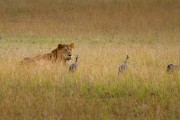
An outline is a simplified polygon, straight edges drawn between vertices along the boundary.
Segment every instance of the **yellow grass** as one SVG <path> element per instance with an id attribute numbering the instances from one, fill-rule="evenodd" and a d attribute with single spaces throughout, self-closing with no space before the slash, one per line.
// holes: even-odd
<path id="1" fill-rule="evenodd" d="M 180 119 L 180 94 L 180 76 L 179 72 L 172 74 L 166 74 L 166 68 L 169 63 L 180 64 L 180 10 L 179 6 L 180 2 L 177 0 L 153 0 L 149 1 L 143 0 L 93 0 L 89 1 L 79 0 L 56 0 L 52 1 L 48 0 L 0 0 L 1 7 L 0 12 L 0 119 L 5 120 L 11 119 L 19 120 L 23 119 L 32 120 L 51 119 L 49 120 L 63 119 L 81 119 L 86 120 L 103 119 L 107 120 L 124 119 Z M 49 52 L 53 49 L 60 43 L 69 43 L 74 42 L 76 46 L 74 50 L 74 55 L 79 54 L 79 65 L 78 70 L 75 74 L 68 73 L 68 66 L 62 66 L 59 64 L 55 64 L 43 66 L 39 65 L 32 65 L 22 66 L 18 64 L 24 57 L 37 55 Z M 118 67 L 124 60 L 127 54 L 129 55 L 128 70 L 120 76 L 117 75 Z"/>

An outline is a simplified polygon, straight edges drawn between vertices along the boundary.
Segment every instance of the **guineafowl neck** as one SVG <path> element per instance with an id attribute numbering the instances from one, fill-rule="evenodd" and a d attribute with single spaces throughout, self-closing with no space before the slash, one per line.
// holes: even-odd
<path id="1" fill-rule="evenodd" d="M 78 58 L 76 58 L 75 62 L 79 61 L 78 60 Z"/>
<path id="2" fill-rule="evenodd" d="M 128 59 L 126 59 L 124 63 L 127 63 L 128 61 Z"/>

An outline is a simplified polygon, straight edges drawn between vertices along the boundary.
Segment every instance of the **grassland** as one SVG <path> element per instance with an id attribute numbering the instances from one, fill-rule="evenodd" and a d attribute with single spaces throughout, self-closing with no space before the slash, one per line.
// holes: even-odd
<path id="1" fill-rule="evenodd" d="M 180 119 L 180 76 L 179 72 L 172 74 L 166 74 L 166 65 L 170 63 L 180 64 L 180 4 L 179 0 L 153 0 L 149 1 L 143 0 L 93 0 L 89 1 L 79 0 L 56 0 L 52 1 L 48 0 L 0 0 L 0 11 L 0 120 L 45 120 L 43 119 L 54 120 L 74 119 L 81 120 L 122 120 L 129 119 L 170 120 Z M 24 57 L 37 55 L 49 52 L 53 49 L 60 43 L 69 43 L 74 42 L 76 46 L 74 50 L 74 55 L 79 53 L 79 68 L 77 72 L 73 74 L 68 73 L 68 68 L 58 64 L 43 66 L 37 66 L 33 65 L 23 67 L 18 64 Z M 117 76 L 117 71 L 118 67 L 123 61 L 127 54 L 130 56 L 129 63 L 129 69 L 121 76 Z"/>

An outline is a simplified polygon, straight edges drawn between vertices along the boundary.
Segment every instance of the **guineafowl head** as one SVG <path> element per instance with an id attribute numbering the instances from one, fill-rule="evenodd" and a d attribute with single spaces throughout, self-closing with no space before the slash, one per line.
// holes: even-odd
<path id="1" fill-rule="evenodd" d="M 126 59 L 129 59 L 129 56 L 127 55 Z"/>

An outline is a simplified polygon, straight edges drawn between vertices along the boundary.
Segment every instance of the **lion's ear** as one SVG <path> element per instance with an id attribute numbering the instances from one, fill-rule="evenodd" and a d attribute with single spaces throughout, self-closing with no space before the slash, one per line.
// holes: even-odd
<path id="1" fill-rule="evenodd" d="M 58 49 L 62 49 L 64 46 L 65 45 L 59 44 L 58 47 Z"/>
<path id="2" fill-rule="evenodd" d="M 70 46 L 70 48 L 74 48 L 74 43 L 72 43 L 68 46 Z"/>

